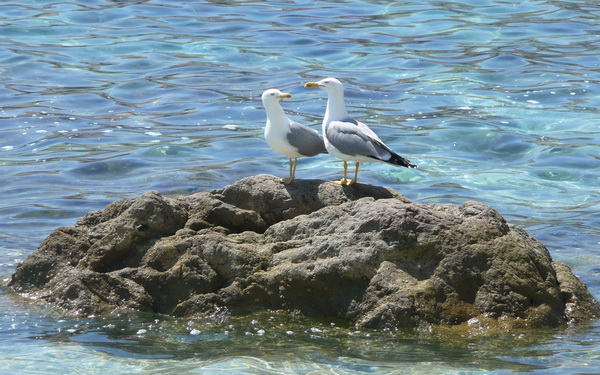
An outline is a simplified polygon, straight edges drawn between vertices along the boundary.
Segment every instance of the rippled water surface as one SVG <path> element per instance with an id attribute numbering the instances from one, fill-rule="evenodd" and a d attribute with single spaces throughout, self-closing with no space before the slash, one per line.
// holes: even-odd
<path id="1" fill-rule="evenodd" d="M 303 88 L 304 82 L 334 75 L 345 83 L 350 114 L 370 125 L 390 147 L 420 166 L 417 171 L 370 163 L 361 172 L 362 182 L 394 187 L 415 202 L 461 202 L 474 199 L 488 204 L 544 242 L 555 259 L 566 262 L 600 299 L 600 98 L 599 94 L 600 6 L 596 1 L 527 0 L 401 1 L 205 1 L 22 1 L 0 1 L 0 277 L 6 279 L 54 228 L 72 224 L 87 211 L 152 190 L 171 195 L 210 190 L 260 172 L 286 176 L 288 160 L 269 149 L 262 136 L 265 117 L 259 97 L 263 90 L 274 86 L 294 95 L 283 104 L 291 117 L 318 129 L 325 105 L 322 91 Z M 522 332 L 480 336 L 478 332 L 451 333 L 435 332 L 356 332 L 338 322 L 293 320 L 270 316 L 248 320 L 220 317 L 211 322 L 171 320 L 161 316 L 129 315 L 73 319 L 34 305 L 23 305 L 0 286 L 0 373 L 8 373 L 283 373 L 466 373 L 491 372 L 597 373 L 600 366 L 600 324 L 547 332 Z M 342 163 L 326 156 L 300 160 L 298 178 L 340 179 Z"/>

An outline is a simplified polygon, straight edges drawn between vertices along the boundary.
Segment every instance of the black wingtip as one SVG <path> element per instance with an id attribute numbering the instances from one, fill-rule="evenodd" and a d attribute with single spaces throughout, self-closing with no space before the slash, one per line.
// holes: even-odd
<path id="1" fill-rule="evenodd" d="M 412 163 L 408 160 L 397 154 L 393 153 L 392 156 L 388 162 L 388 163 L 409 168 L 418 168 L 418 166 Z"/>

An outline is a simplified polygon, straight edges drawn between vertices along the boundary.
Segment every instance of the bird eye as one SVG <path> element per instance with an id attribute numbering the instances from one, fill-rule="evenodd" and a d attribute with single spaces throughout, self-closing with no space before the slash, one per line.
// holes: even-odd
<path id="1" fill-rule="evenodd" d="M 273 96 L 276 94 L 274 93 L 269 94 L 272 96 Z"/>

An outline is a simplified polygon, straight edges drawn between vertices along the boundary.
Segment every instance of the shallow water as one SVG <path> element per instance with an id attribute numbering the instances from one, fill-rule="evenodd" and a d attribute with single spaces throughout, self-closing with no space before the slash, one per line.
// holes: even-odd
<path id="1" fill-rule="evenodd" d="M 191 2 L 159 1 L 42 1 L 0 2 L 0 196 L 0 277 L 6 279 L 55 227 L 72 224 L 87 211 L 155 189 L 168 196 L 210 190 L 256 173 L 287 174 L 287 159 L 271 151 L 262 138 L 264 116 L 259 97 L 265 88 L 276 87 L 294 94 L 284 105 L 291 117 L 318 129 L 325 103 L 322 91 L 303 88 L 303 82 L 335 75 L 346 83 L 347 101 L 353 116 L 369 124 L 391 148 L 420 166 L 417 171 L 367 163 L 359 174 L 362 182 L 393 187 L 414 201 L 459 203 L 474 199 L 488 204 L 544 242 L 555 259 L 566 262 L 600 299 L 600 158 L 599 69 L 598 65 L 600 5 L 592 1 L 407 1 L 399 3 L 374 1 Z M 560 331 L 511 333 L 483 337 L 474 330 L 458 334 L 430 332 L 356 332 L 335 322 L 269 317 L 253 321 L 218 316 L 211 322 L 171 320 L 161 316 L 140 315 L 79 318 L 62 317 L 37 305 L 24 305 L 0 287 L 0 373 L 231 373 L 465 373 L 494 372 L 595 373 L 600 366 L 600 324 Z M 298 178 L 340 179 L 342 163 L 325 156 L 300 160 Z"/>

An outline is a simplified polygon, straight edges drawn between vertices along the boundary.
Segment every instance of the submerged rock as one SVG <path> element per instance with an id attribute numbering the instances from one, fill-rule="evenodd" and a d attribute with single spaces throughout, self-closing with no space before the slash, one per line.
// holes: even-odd
<path id="1" fill-rule="evenodd" d="M 553 261 L 546 248 L 522 229 L 508 223 L 492 208 L 477 202 L 468 202 L 461 205 L 412 203 L 392 189 L 367 185 L 340 186 L 318 180 L 299 180 L 284 186 L 275 176 L 259 175 L 243 179 L 223 189 L 171 199 L 150 191 L 138 198 L 119 201 L 83 217 L 73 227 L 56 229 L 16 270 L 9 283 L 12 289 L 79 314 L 102 314 L 118 309 L 131 309 L 181 316 L 196 316 L 226 309 L 234 314 L 245 314 L 260 310 L 285 310 L 315 316 L 343 318 L 359 327 L 380 328 L 415 327 L 432 324 L 459 324 L 485 321 L 487 326 L 520 327 L 558 326 L 591 319 L 600 315 L 600 305 L 565 264 Z"/>

